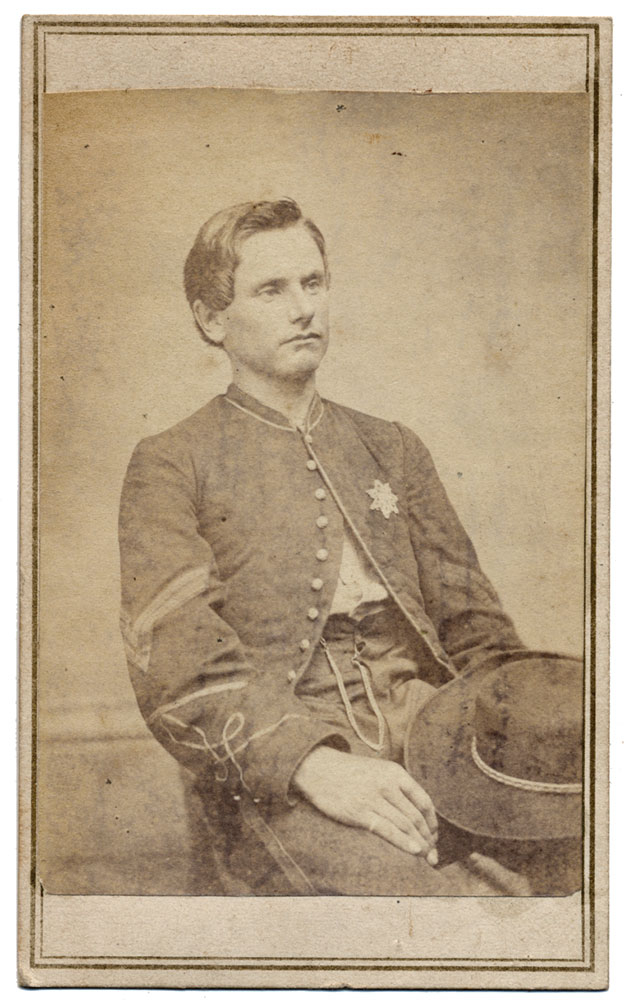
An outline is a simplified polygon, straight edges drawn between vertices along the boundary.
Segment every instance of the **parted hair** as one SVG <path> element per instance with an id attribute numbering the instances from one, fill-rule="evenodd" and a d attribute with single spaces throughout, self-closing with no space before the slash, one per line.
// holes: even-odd
<path id="1" fill-rule="evenodd" d="M 326 274 L 328 270 L 324 237 L 316 225 L 310 220 L 303 217 L 300 207 L 293 199 L 285 197 L 274 201 L 247 202 L 232 206 L 213 215 L 201 228 L 187 257 L 184 268 L 184 290 L 192 311 L 195 302 L 200 299 L 213 315 L 227 308 L 234 299 L 234 274 L 240 260 L 239 253 L 242 242 L 258 232 L 287 228 L 300 222 L 306 227 L 321 253 Z M 205 342 L 213 343 L 203 330 L 196 321 L 196 326 Z"/>

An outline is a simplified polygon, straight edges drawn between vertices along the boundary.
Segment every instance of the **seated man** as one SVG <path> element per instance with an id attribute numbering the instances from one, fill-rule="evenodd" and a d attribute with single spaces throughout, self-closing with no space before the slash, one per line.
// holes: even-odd
<path id="1" fill-rule="evenodd" d="M 159 742 L 195 776 L 195 788 L 211 821 L 206 833 L 224 871 L 224 892 L 445 895 L 529 891 L 521 876 L 491 864 L 483 873 L 461 859 L 439 869 L 437 818 L 430 796 L 405 768 L 404 743 L 409 723 L 438 687 L 488 658 L 501 664 L 523 650 L 444 491 L 425 447 L 410 430 L 319 398 L 314 377 L 328 347 L 328 269 L 323 236 L 291 199 L 236 205 L 212 217 L 201 229 L 185 265 L 185 291 L 202 338 L 226 351 L 233 371 L 230 388 L 180 424 L 137 445 L 129 466 L 121 499 L 122 626 L 133 685 L 145 720 Z"/>

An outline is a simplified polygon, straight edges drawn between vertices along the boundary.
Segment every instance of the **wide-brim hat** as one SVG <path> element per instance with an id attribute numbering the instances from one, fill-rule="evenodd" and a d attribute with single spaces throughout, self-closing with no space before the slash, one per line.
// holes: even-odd
<path id="1" fill-rule="evenodd" d="M 485 666 L 453 680 L 435 693 L 414 719 L 406 738 L 405 755 L 407 769 L 429 794 L 439 815 L 456 826 L 479 836 L 515 840 L 559 839 L 581 837 L 582 813 L 583 674 L 581 661 L 562 656 L 528 654 L 499 666 Z"/>

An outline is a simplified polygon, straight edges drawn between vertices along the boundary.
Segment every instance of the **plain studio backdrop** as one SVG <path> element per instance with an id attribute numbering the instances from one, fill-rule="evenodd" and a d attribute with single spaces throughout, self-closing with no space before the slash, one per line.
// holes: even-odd
<path id="1" fill-rule="evenodd" d="M 174 761 L 149 737 L 135 705 L 118 630 L 119 592 L 117 510 L 124 471 L 136 441 L 181 420 L 229 384 L 228 360 L 199 339 L 182 290 L 182 264 L 200 225 L 217 210 L 240 201 L 292 196 L 325 233 L 331 268 L 332 340 L 318 379 L 321 393 L 349 406 L 409 425 L 429 447 L 447 490 L 523 640 L 531 647 L 580 654 L 583 641 L 585 449 L 589 297 L 589 128 L 586 94 L 437 95 L 188 90 L 65 94 L 45 96 L 43 288 L 40 340 L 41 494 L 39 701 L 39 851 L 44 880 L 49 891 L 184 892 L 184 821 Z"/>

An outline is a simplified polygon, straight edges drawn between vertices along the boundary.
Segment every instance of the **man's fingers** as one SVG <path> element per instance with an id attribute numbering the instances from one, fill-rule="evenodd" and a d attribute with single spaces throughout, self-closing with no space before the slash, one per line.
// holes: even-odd
<path id="1" fill-rule="evenodd" d="M 395 808 L 387 799 L 382 799 L 373 806 L 374 811 L 382 820 L 390 822 L 394 828 L 408 840 L 411 853 L 418 853 L 427 858 L 435 846 L 428 829 L 426 835 L 419 831 L 402 811 Z"/>
<path id="2" fill-rule="evenodd" d="M 428 823 L 416 805 L 404 794 L 399 790 L 390 790 L 385 793 L 385 797 L 397 810 L 403 814 L 411 825 L 417 829 L 430 845 L 431 847 L 435 846 L 438 834 L 436 830 L 432 831 Z"/>
<path id="3" fill-rule="evenodd" d="M 374 802 L 371 807 L 376 813 L 389 820 L 400 830 L 420 843 L 423 842 L 426 846 L 431 847 L 429 831 L 425 834 L 407 817 L 403 811 L 395 807 L 387 798 Z"/>
<path id="4" fill-rule="evenodd" d="M 427 792 L 415 781 L 406 772 L 406 776 L 401 782 L 400 786 L 403 792 L 406 796 L 418 809 L 427 822 L 428 826 L 433 833 L 438 830 L 438 822 L 433 804 Z"/>
<path id="5" fill-rule="evenodd" d="M 371 814 L 367 827 L 369 831 L 402 850 L 414 855 L 420 855 L 427 859 L 430 864 L 435 865 L 438 860 L 437 854 L 421 836 L 415 833 L 409 835 L 397 827 L 394 822 L 385 816 L 378 814 Z"/>

